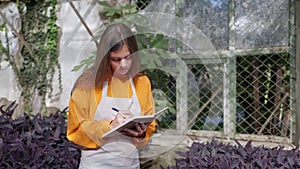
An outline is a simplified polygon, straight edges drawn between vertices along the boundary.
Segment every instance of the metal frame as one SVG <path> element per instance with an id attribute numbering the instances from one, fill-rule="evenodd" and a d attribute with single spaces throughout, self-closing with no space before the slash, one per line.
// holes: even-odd
<path id="1" fill-rule="evenodd" d="M 272 141 L 276 142 L 279 140 L 287 144 L 300 145 L 300 66 L 300 47 L 296 48 L 297 44 L 300 44 L 300 39 L 298 35 L 295 41 L 295 35 L 300 33 L 300 11 L 294 9 L 300 9 L 300 0 L 289 0 L 290 7 L 289 8 L 290 15 L 289 16 L 289 24 L 290 30 L 289 45 L 284 47 L 275 47 L 255 49 L 251 49 L 235 50 L 235 28 L 234 24 L 235 18 L 234 12 L 235 4 L 235 0 L 229 0 L 229 50 L 218 51 L 217 55 L 221 56 L 221 59 L 224 60 L 223 64 L 224 72 L 223 91 L 224 101 L 223 106 L 224 114 L 224 132 L 209 132 L 192 130 L 188 131 L 189 134 L 203 136 L 207 134 L 208 137 L 220 136 L 227 139 L 234 138 L 242 139 L 246 137 L 255 140 L 266 140 L 265 137 L 269 137 L 268 141 L 272 142 Z M 290 106 L 292 117 L 290 121 L 290 134 L 289 138 L 285 137 L 256 135 L 242 134 L 237 134 L 235 121 L 236 115 L 236 83 L 231 83 L 236 80 L 236 57 L 250 54 L 273 54 L 290 53 L 290 64 L 292 71 L 291 70 L 290 87 Z M 185 117 L 184 112 L 187 112 L 187 103 L 177 102 L 178 109 L 177 116 L 178 118 L 177 125 L 183 125 L 187 118 L 182 119 L 180 118 Z M 184 86 L 182 81 L 177 88 L 179 93 L 177 95 L 178 101 L 188 97 L 182 93 L 187 93 L 187 89 Z M 188 71 L 179 66 L 180 70 L 185 70 L 181 72 L 180 76 L 177 80 L 182 80 L 186 82 L 187 80 L 184 74 Z M 191 55 L 188 54 L 181 57 L 188 63 L 193 63 L 192 59 L 195 58 Z M 181 132 L 185 130 L 187 126 L 186 125 L 177 128 Z M 182 0 L 176 1 L 176 5 L 182 5 Z M 215 61 L 207 61 L 210 63 Z M 183 37 L 179 37 L 180 40 Z"/>

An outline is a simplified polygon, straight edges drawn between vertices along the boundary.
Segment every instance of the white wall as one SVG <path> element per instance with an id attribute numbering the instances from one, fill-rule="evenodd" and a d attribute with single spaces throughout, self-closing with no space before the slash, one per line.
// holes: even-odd
<path id="1" fill-rule="evenodd" d="M 74 72 L 71 71 L 75 65 L 79 65 L 80 61 L 92 55 L 92 52 L 95 52 L 96 46 L 88 32 L 80 21 L 78 17 L 67 1 L 61 1 L 59 5 L 60 10 L 58 16 L 57 24 L 61 29 L 61 36 L 59 50 L 59 61 L 61 65 L 62 72 L 62 76 L 63 92 L 61 95 L 59 100 L 54 100 L 47 99 L 47 107 L 56 107 L 60 109 L 63 109 L 68 106 L 69 96 L 70 98 L 70 92 L 75 81 L 82 71 L 78 71 Z M 96 32 L 102 24 L 102 23 L 99 17 L 99 13 L 100 7 L 97 0 L 86 0 L 84 1 L 73 1 L 73 3 L 85 21 L 90 30 L 95 34 Z M 54 87 L 56 87 L 56 91 L 58 91 L 58 80 L 56 79 L 53 84 Z"/>

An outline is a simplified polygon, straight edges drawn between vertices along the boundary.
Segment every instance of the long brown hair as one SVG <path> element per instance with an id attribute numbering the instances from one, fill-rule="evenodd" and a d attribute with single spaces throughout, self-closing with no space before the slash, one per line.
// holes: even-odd
<path id="1" fill-rule="evenodd" d="M 103 33 L 97 48 L 97 54 L 93 66 L 86 71 L 82 73 L 82 74 L 77 80 L 74 87 L 92 88 L 97 87 L 101 87 L 105 81 L 113 76 L 113 72 L 110 63 L 110 52 L 116 51 L 120 49 L 125 45 L 127 45 L 131 54 L 132 62 L 132 66 L 130 70 L 130 76 L 135 77 L 138 73 L 140 68 L 140 64 L 138 52 L 138 47 L 136 39 L 134 35 L 130 29 L 125 25 L 121 23 L 114 23 L 109 25 Z"/>

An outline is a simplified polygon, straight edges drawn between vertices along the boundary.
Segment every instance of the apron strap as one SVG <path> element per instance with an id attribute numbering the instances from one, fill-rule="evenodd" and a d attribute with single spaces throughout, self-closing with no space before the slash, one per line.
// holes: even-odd
<path id="1" fill-rule="evenodd" d="M 102 94 L 102 98 L 106 98 L 107 96 L 108 84 L 108 80 L 107 80 L 103 83 Z"/>
<path id="2" fill-rule="evenodd" d="M 130 78 L 131 87 L 133 96 L 137 96 L 135 88 L 133 81 L 133 80 L 134 79 Z"/>

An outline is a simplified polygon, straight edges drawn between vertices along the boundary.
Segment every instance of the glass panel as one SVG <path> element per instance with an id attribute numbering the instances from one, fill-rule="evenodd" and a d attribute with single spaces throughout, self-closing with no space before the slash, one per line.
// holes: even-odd
<path id="1" fill-rule="evenodd" d="M 196 26 L 205 34 L 215 47 L 217 49 L 228 49 L 228 41 L 229 37 L 228 30 L 229 23 L 228 18 L 228 0 L 184 0 L 182 9 L 184 21 L 192 23 Z M 188 35 L 183 37 L 193 37 Z M 187 34 L 192 32 L 186 31 Z"/>
<path id="2" fill-rule="evenodd" d="M 288 16 L 289 12 L 288 4 L 288 0 L 258 0 L 254 1 L 248 0 L 241 0 L 236 2 L 236 7 L 235 12 L 236 16 L 235 20 L 236 30 L 236 48 L 249 48 L 260 47 L 283 46 L 288 46 L 288 24 L 289 20 Z"/>

